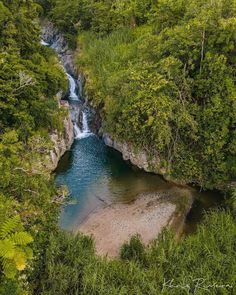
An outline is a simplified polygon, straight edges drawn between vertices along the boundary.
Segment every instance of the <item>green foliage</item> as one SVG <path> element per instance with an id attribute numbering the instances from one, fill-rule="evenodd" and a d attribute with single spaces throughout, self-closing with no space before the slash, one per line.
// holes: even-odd
<path id="1" fill-rule="evenodd" d="M 126 260 L 140 262 L 144 263 L 145 259 L 145 250 L 144 246 L 141 241 L 140 236 L 137 235 L 132 237 L 131 238 L 129 242 L 130 243 L 125 243 L 122 247 L 120 251 L 120 255 L 121 259 Z"/>
<path id="2" fill-rule="evenodd" d="M 6 278 L 11 279 L 15 277 L 18 271 L 22 271 L 26 266 L 27 260 L 32 259 L 32 250 L 28 246 L 28 244 L 32 243 L 33 239 L 31 235 L 25 231 L 20 218 L 19 215 L 11 216 L 13 213 L 14 200 L 9 200 L 2 195 L 0 195 L 0 258 L 2 271 Z"/>
<path id="3" fill-rule="evenodd" d="M 204 278 L 204 284 L 229 285 L 221 289 L 211 288 L 208 294 L 235 294 L 235 242 L 236 238 L 235 213 L 235 192 L 230 202 L 231 211 L 215 212 L 207 216 L 195 235 L 186 238 L 177 243 L 173 233 L 166 231 L 147 249 L 136 235 L 121 248 L 121 259 L 108 259 L 95 256 L 93 239 L 81 235 L 73 236 L 57 229 L 58 206 L 55 201 L 58 192 L 45 166 L 45 156 L 52 147 L 48 134 L 56 129 L 62 130 L 62 120 L 65 114 L 58 106 L 56 94 L 67 87 L 65 76 L 52 50 L 40 45 L 40 28 L 38 22 L 38 14 L 49 17 L 64 34 L 72 47 L 76 48 L 78 32 L 80 49 L 78 64 L 87 76 L 86 90 L 92 104 L 100 109 L 104 122 L 103 129 L 122 141 L 126 141 L 145 150 L 150 157 L 157 151 L 168 174 L 181 180 L 197 183 L 206 187 L 218 186 L 236 176 L 236 144 L 235 120 L 236 116 L 235 85 L 236 0 L 161 0 L 155 1 L 119 0 L 79 0 L 65 1 L 61 0 L 15 1 L 2 0 L 0 4 L 0 294 L 63 294 L 118 294 L 183 294 L 183 290 L 164 288 L 163 284 L 173 279 L 175 285 L 190 284 L 188 294 L 206 294 L 204 289 L 195 290 L 194 279 Z M 31 262 L 32 268 L 26 268 L 33 249 L 34 258 Z"/>
<path id="4" fill-rule="evenodd" d="M 20 271 L 28 271 L 27 264 L 32 255 L 32 248 L 37 249 L 37 235 L 40 230 L 46 231 L 55 227 L 57 216 L 57 207 L 53 202 L 53 198 L 57 196 L 57 190 L 45 167 L 45 156 L 53 146 L 48 134 L 56 129 L 62 133 L 62 124 L 65 113 L 58 105 L 57 93 L 66 89 L 67 81 L 64 73 L 54 53 L 51 49 L 43 47 L 40 43 L 40 30 L 38 19 L 39 6 L 33 1 L 5 1 L 0 1 L 0 294 L 25 294 L 28 289 L 26 279 L 21 279 Z"/>
<path id="5" fill-rule="evenodd" d="M 158 153 L 162 161 L 162 166 L 171 177 L 182 181 L 196 183 L 201 186 L 210 188 L 224 184 L 234 178 L 236 169 L 235 134 L 234 128 L 236 115 L 235 100 L 236 89 L 234 76 L 236 59 L 234 52 L 236 31 L 235 6 L 235 1 L 181 1 L 164 0 L 152 5 L 148 12 L 147 24 L 136 27 L 129 26 L 125 28 L 112 28 L 113 32 L 101 38 L 92 32 L 80 34 L 79 41 L 82 52 L 78 57 L 78 64 L 87 76 L 86 90 L 92 104 L 101 109 L 104 124 L 102 129 L 121 141 L 126 141 L 146 151 L 149 156 Z"/>
<path id="6" fill-rule="evenodd" d="M 124 260 L 117 259 L 113 260 L 94 256 L 91 240 L 81 236 L 71 236 L 67 234 L 51 235 L 44 260 L 44 268 L 41 273 L 42 277 L 40 286 L 35 294 L 82 294 L 118 294 L 171 294 L 206 294 L 206 289 L 196 288 L 197 280 L 203 280 L 203 286 L 216 285 L 228 285 L 222 288 L 208 287 L 207 294 L 235 294 L 235 250 L 236 228 L 235 219 L 227 212 L 214 212 L 205 217 L 205 222 L 198 229 L 197 233 L 177 243 L 173 233 L 166 230 L 150 247 L 145 249 L 137 237 L 133 237 L 130 242 L 123 247 L 122 253 Z M 173 285 L 189 285 L 189 291 L 181 288 L 167 288 L 168 283 L 173 279 Z"/>
<path id="7" fill-rule="evenodd" d="M 64 33 L 70 46 L 76 48 L 76 41 L 77 33 L 85 30 L 89 30 L 97 33 L 101 36 L 111 32 L 115 29 L 128 26 L 129 27 L 134 27 L 140 24 L 146 23 L 148 19 L 148 14 L 153 2 L 152 0 L 110 0 L 104 0 L 100 1 L 92 0 L 73 0 L 69 1 L 57 0 L 51 0 L 43 1 L 37 1 L 43 6 L 48 15 L 56 26 Z"/>
<path id="8" fill-rule="evenodd" d="M 20 226 L 20 220 L 18 216 L 17 217 L 9 219 L 6 221 L 1 222 L 0 235 L 0 249 L 2 264 L 3 272 L 7 278 L 14 278 L 17 272 L 23 270 L 26 266 L 26 260 L 32 258 L 32 253 L 31 249 L 26 246 L 33 241 L 32 237 L 26 232 L 17 230 Z"/>
<path id="9" fill-rule="evenodd" d="M 231 190 L 231 197 L 228 201 L 228 204 L 232 211 L 235 216 L 236 216 L 236 190 L 235 188 Z"/>
<path id="10" fill-rule="evenodd" d="M 37 286 L 35 291 L 39 294 L 79 294 L 82 286 L 82 279 L 85 270 L 90 261 L 94 259 L 94 244 L 91 238 L 80 235 L 74 237 L 70 234 L 60 231 L 50 234 L 47 246 L 44 244 L 44 249 L 39 258 L 42 262 L 42 268 L 40 272 L 36 273 L 34 278 L 32 279 L 33 283 Z"/>

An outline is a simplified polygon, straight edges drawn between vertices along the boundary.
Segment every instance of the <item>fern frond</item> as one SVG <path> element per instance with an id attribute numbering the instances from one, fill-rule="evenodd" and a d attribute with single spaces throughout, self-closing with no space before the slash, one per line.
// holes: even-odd
<path id="1" fill-rule="evenodd" d="M 20 271 L 25 269 L 26 265 L 26 258 L 25 253 L 20 249 L 18 247 L 14 257 L 14 261 L 17 269 L 18 270 Z"/>
<path id="2" fill-rule="evenodd" d="M 33 239 L 30 234 L 29 234 L 26 232 L 19 232 L 12 234 L 10 237 L 13 242 L 17 245 L 21 245 L 23 246 L 28 244 L 32 242 L 33 240 Z"/>
<path id="3" fill-rule="evenodd" d="M 9 218 L 0 225 L 0 263 L 1 263 L 0 267 L 7 278 L 14 278 L 18 271 L 21 271 L 26 268 L 27 260 L 32 258 L 32 250 L 26 246 L 34 240 L 31 235 L 24 231 L 19 215 L 12 218 Z"/>
<path id="4" fill-rule="evenodd" d="M 4 239 L 5 238 L 12 233 L 16 231 L 21 227 L 21 223 L 20 218 L 18 215 L 13 217 L 5 221 L 0 227 L 0 238 Z"/>
<path id="5" fill-rule="evenodd" d="M 6 208 L 2 207 L 4 208 L 0 207 L 0 228 L 1 226 L 5 220 L 5 217 L 6 213 L 5 212 Z"/>
<path id="6" fill-rule="evenodd" d="M 0 240 L 0 257 L 2 257 L 4 259 L 9 259 L 14 257 L 15 253 L 15 246 L 14 242 L 11 241 L 7 239 L 3 240 Z"/>
<path id="7" fill-rule="evenodd" d="M 33 257 L 33 250 L 29 247 L 25 246 L 27 247 L 23 247 L 25 248 L 23 249 L 25 254 L 27 258 L 28 259 L 32 259 Z"/>
<path id="8" fill-rule="evenodd" d="M 3 260 L 2 266 L 3 268 L 3 272 L 7 278 L 11 279 L 14 278 L 17 272 L 17 269 L 15 264 L 12 260 L 6 259 L 7 260 Z"/>

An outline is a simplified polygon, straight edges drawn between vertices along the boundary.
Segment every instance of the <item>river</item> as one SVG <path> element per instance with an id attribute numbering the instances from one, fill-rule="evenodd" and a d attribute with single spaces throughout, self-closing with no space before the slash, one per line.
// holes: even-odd
<path id="1" fill-rule="evenodd" d="M 69 87 L 68 101 L 70 105 L 71 118 L 74 125 L 75 140 L 71 150 L 66 153 L 61 159 L 55 172 L 57 185 L 67 185 L 70 195 L 68 200 L 62 207 L 59 222 L 60 227 L 69 231 L 77 231 L 78 227 L 90 216 L 93 211 L 99 207 L 117 203 L 128 203 L 133 201 L 142 194 L 147 193 L 160 193 L 176 204 L 181 204 L 183 198 L 182 193 L 178 186 L 164 180 L 162 177 L 139 170 L 123 160 L 121 154 L 105 145 L 101 139 L 90 131 L 90 108 L 85 104 L 84 100 L 81 96 L 82 90 L 79 82 L 67 72 Z M 198 188 L 184 187 L 195 200 L 191 209 L 185 220 L 184 231 L 187 234 L 195 232 L 197 226 L 201 221 L 204 212 L 221 205 L 222 201 L 222 196 L 217 192 L 208 191 L 206 192 L 199 192 Z M 58 52 L 56 43 L 50 44 L 43 41 L 41 43 L 46 46 L 50 46 Z"/>

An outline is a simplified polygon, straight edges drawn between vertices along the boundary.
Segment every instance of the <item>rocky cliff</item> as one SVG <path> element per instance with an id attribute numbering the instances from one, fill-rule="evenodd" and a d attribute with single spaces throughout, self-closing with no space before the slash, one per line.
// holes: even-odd
<path id="1" fill-rule="evenodd" d="M 57 96 L 59 107 L 63 107 L 67 110 L 67 114 L 63 121 L 64 129 L 62 133 L 56 130 L 50 135 L 51 140 L 53 144 L 53 149 L 49 153 L 46 163 L 47 169 L 51 171 L 55 170 L 57 166 L 60 159 L 66 151 L 70 149 L 72 144 L 74 140 L 74 129 L 70 113 L 70 107 L 67 101 L 62 101 L 63 94 L 61 91 Z M 59 57 L 59 58 L 67 72 L 69 72 L 73 75 L 76 75 L 76 67 L 74 66 L 73 55 L 73 51 L 69 50 L 66 42 L 64 38 L 53 25 L 53 24 L 48 21 L 42 21 L 42 37 L 43 41 L 49 44 L 51 48 L 55 50 Z"/>
<path id="2" fill-rule="evenodd" d="M 141 169 L 142 169 L 147 172 L 151 172 L 159 174 L 164 175 L 166 174 L 166 170 L 162 167 L 161 166 L 161 161 L 158 155 L 151 155 L 150 157 L 146 151 L 135 148 L 132 144 L 125 142 L 120 142 L 114 139 L 108 134 L 103 134 L 103 139 L 106 145 L 115 149 L 121 153 L 123 157 L 124 160 L 129 161 L 134 165 Z"/>
<path id="3" fill-rule="evenodd" d="M 42 32 L 42 37 L 43 41 L 49 44 L 51 48 L 55 50 L 59 57 L 66 71 L 72 75 L 76 76 L 77 72 L 76 68 L 74 64 L 74 55 L 73 51 L 69 49 L 66 41 L 62 34 L 56 29 L 52 23 L 46 20 L 45 20 L 41 22 Z"/>
<path id="4" fill-rule="evenodd" d="M 158 154 L 154 154 L 150 155 L 144 150 L 140 150 L 136 148 L 131 144 L 127 142 L 122 142 L 118 141 L 108 134 L 104 133 L 102 136 L 104 141 L 106 145 L 113 148 L 118 151 L 122 154 L 124 160 L 129 161 L 135 166 L 147 172 L 162 175 L 167 181 L 172 182 L 178 185 L 184 185 L 189 184 L 178 179 L 173 178 L 168 174 L 166 169 L 161 165 L 161 160 Z M 226 191 L 230 190 L 236 186 L 236 181 L 231 181 L 218 186 L 214 188 L 222 191 Z"/>
<path id="5" fill-rule="evenodd" d="M 50 135 L 51 140 L 54 146 L 54 147 L 51 151 L 50 149 L 49 159 L 48 163 L 47 168 L 51 171 L 55 170 L 61 157 L 63 156 L 66 151 L 70 149 L 72 144 L 73 144 L 74 138 L 74 128 L 70 117 L 69 110 L 68 111 L 68 115 L 65 117 L 63 122 L 64 126 L 64 131 L 61 133 L 56 130 L 55 131 L 55 132 Z"/>

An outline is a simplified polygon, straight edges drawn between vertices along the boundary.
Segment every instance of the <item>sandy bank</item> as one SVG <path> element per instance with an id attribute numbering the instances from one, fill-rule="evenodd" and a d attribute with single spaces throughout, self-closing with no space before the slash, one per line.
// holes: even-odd
<path id="1" fill-rule="evenodd" d="M 155 239 L 165 226 L 172 222 L 177 210 L 176 209 L 178 206 L 160 193 L 155 193 L 153 194 L 149 194 L 143 195 L 130 204 L 115 204 L 99 209 L 89 216 L 87 220 L 79 226 L 79 231 L 83 233 L 94 237 L 96 244 L 96 250 L 98 255 L 107 255 L 111 257 L 118 255 L 120 248 L 124 242 L 128 241 L 132 235 L 140 234 L 144 243 L 148 244 L 151 240 Z"/>

